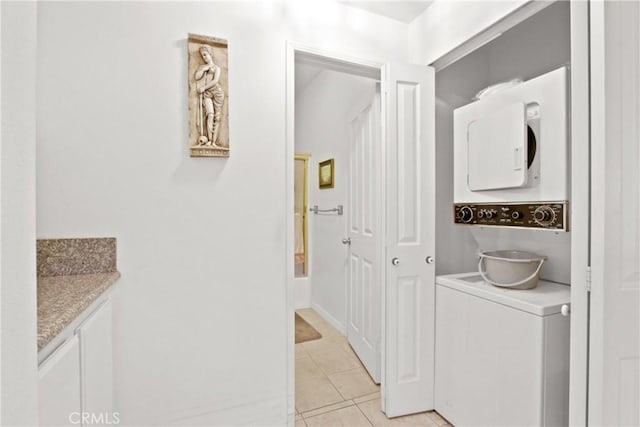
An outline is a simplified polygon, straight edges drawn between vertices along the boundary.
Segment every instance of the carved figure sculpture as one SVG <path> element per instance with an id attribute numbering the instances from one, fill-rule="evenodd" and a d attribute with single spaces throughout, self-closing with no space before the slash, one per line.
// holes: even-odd
<path id="1" fill-rule="evenodd" d="M 199 105 L 197 117 L 199 134 L 198 145 L 220 147 L 217 144 L 222 115 L 222 110 L 225 98 L 225 92 L 219 83 L 221 74 L 221 70 L 219 66 L 214 63 L 212 50 L 208 45 L 203 45 L 199 48 L 199 52 L 204 62 L 196 71 L 194 77 L 199 97 Z"/>

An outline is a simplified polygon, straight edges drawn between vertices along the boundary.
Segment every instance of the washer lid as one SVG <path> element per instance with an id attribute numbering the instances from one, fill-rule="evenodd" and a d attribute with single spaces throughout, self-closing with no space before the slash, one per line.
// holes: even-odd
<path id="1" fill-rule="evenodd" d="M 453 289 L 488 300 L 539 316 L 546 316 L 560 313 L 562 305 L 570 304 L 570 286 L 540 280 L 536 289 L 526 290 L 521 290 L 505 288 L 499 288 L 489 284 L 483 280 L 477 272 L 469 273 L 436 276 L 436 284 Z"/>

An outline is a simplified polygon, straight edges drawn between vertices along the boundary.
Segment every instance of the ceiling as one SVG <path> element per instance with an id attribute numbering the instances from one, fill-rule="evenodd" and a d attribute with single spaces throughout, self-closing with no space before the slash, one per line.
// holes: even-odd
<path id="1" fill-rule="evenodd" d="M 419 0 L 417 1 L 340 1 L 341 3 L 394 19 L 403 22 L 408 23 L 412 21 L 424 11 L 434 0 Z"/>

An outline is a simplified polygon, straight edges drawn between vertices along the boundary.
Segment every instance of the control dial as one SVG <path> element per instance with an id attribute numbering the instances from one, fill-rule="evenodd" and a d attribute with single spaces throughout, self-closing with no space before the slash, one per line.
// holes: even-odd
<path id="1" fill-rule="evenodd" d="M 550 225 L 556 220 L 556 215 L 554 211 L 550 206 L 546 205 L 542 205 L 535 209 L 533 216 L 535 222 L 540 225 L 545 227 Z"/>
<path id="2" fill-rule="evenodd" d="M 471 222 L 474 216 L 473 211 L 469 206 L 463 206 L 458 210 L 457 215 L 457 216 L 462 222 L 467 223 Z"/>

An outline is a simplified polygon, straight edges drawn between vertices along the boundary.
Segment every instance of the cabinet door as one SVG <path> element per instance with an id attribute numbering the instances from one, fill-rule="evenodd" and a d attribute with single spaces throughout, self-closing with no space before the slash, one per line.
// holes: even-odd
<path id="1" fill-rule="evenodd" d="M 78 331 L 80 338 L 80 346 L 82 389 L 82 408 L 83 412 L 99 417 L 111 417 L 113 408 L 113 379 L 112 356 L 112 311 L 111 304 L 109 299 L 93 313 L 80 327 Z"/>
<path id="2" fill-rule="evenodd" d="M 43 426 L 69 426 L 80 420 L 81 403 L 80 384 L 80 366 L 78 337 L 74 335 L 62 345 L 48 358 L 40 365 L 38 377 L 39 417 L 39 424 Z"/>

